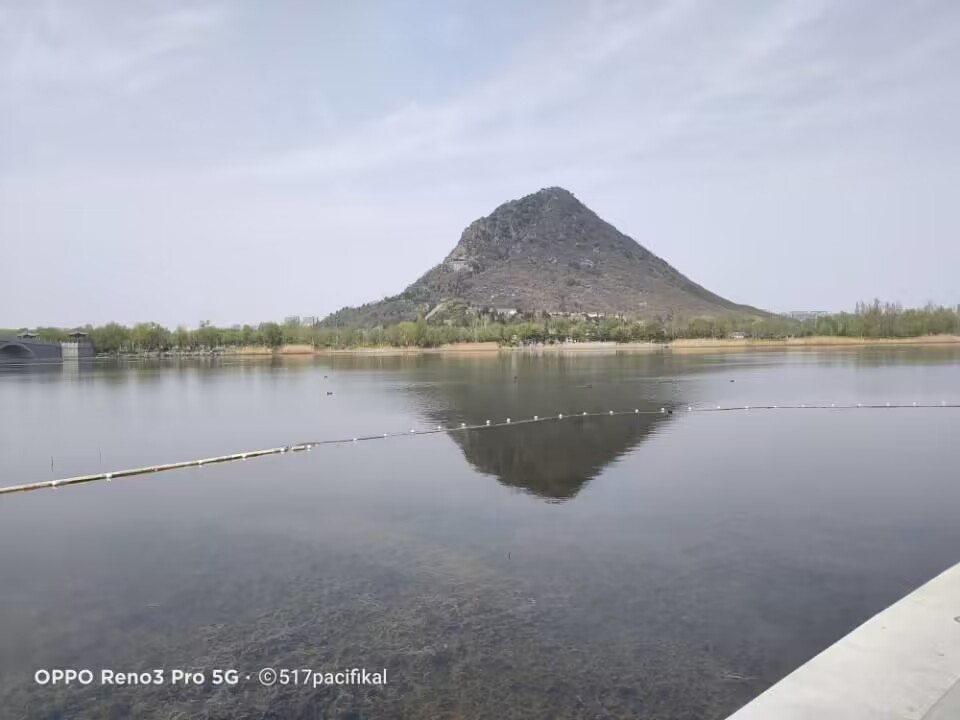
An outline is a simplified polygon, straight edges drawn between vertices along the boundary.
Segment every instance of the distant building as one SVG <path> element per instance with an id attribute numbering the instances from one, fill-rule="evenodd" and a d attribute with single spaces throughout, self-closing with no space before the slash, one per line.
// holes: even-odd
<path id="1" fill-rule="evenodd" d="M 729 338 L 738 340 L 742 339 L 746 339 L 748 337 L 747 333 L 740 331 L 730 333 Z"/>
<path id="2" fill-rule="evenodd" d="M 16 339 L 27 340 L 31 340 L 39 338 L 38 334 L 27 330 L 25 330 L 16 335 Z"/>
<path id="3" fill-rule="evenodd" d="M 60 343 L 62 359 L 67 360 L 75 359 L 90 358 L 94 356 L 94 350 L 87 333 L 78 330 L 69 334 L 69 340 Z"/>
<path id="4" fill-rule="evenodd" d="M 284 324 L 291 325 L 300 325 L 301 321 L 300 316 L 291 315 L 284 318 Z"/>
<path id="5" fill-rule="evenodd" d="M 305 326 L 313 326 L 319 324 L 319 318 L 316 316 L 309 315 L 307 316 L 303 316 L 301 320 L 301 324 Z"/>

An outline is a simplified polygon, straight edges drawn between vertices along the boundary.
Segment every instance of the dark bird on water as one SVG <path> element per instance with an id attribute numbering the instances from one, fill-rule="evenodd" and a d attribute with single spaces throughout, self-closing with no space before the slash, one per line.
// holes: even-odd
<path id="1" fill-rule="evenodd" d="M 326 394 L 328 396 L 332 396 L 335 394 L 331 391 L 327 391 Z"/>

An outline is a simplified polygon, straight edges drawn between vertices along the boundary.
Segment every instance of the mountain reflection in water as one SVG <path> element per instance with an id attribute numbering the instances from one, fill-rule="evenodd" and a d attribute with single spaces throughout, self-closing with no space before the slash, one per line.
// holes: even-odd
<path id="1" fill-rule="evenodd" d="M 502 422 L 508 417 L 515 420 L 530 419 L 536 412 L 544 421 L 450 433 L 470 464 L 480 472 L 494 476 L 504 485 L 521 489 L 548 501 L 561 502 L 575 497 L 588 482 L 599 475 L 603 469 L 640 444 L 661 424 L 672 416 L 658 413 L 662 406 L 680 402 L 676 397 L 658 398 L 665 391 L 658 378 L 584 377 L 575 372 L 569 374 L 567 382 L 559 386 L 508 373 L 509 367 L 488 365 L 469 382 L 458 384 L 443 383 L 417 388 L 430 423 L 443 425 L 456 424 L 481 425 L 487 421 Z M 641 410 L 637 415 L 592 416 L 585 417 L 580 414 L 627 410 L 632 408 Z"/>

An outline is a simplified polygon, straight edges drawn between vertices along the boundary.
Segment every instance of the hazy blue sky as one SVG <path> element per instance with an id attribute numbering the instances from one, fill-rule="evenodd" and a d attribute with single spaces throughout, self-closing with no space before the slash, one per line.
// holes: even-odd
<path id="1" fill-rule="evenodd" d="M 873 296 L 910 303 L 960 303 L 960 4 L 956 0 L 561 2 L 555 0 L 460 2 L 177 2 L 0 0 L 0 237 L 4 257 L 0 297 L 0 326 L 146 320 L 193 325 L 203 319 L 229 323 L 318 314 L 397 292 L 448 253 L 467 224 L 502 202 L 553 184 L 565 186 L 606 219 L 699 282 L 732 299 L 774 309 L 842 309 Z"/>

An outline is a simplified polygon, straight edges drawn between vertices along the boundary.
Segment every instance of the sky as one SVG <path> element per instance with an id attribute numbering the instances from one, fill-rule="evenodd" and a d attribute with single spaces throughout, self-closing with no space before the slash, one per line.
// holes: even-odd
<path id="1" fill-rule="evenodd" d="M 952 0 L 629 0 L 625 2 L 574 0 L 412 0 L 408 2 L 77 0 L 0 0 L 0 327 L 151 321 L 168 325 L 229 324 L 315 315 L 395 294 L 448 254 L 468 224 L 505 201 L 551 186 L 564 186 L 608 221 L 699 283 L 733 300 L 775 310 L 841 310 L 875 297 L 908 305 L 960 303 L 960 81 L 960 4 Z"/>

